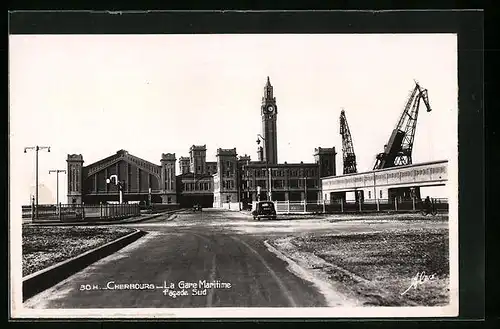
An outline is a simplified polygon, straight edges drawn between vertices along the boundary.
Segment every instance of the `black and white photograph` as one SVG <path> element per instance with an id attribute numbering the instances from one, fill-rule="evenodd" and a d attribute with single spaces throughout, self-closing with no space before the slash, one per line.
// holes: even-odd
<path id="1" fill-rule="evenodd" d="M 22 318 L 152 318 L 449 317 L 458 315 L 458 108 L 457 35 L 452 33 L 390 34 L 211 34 L 26 34 L 9 36 L 10 267 L 12 316 Z"/>

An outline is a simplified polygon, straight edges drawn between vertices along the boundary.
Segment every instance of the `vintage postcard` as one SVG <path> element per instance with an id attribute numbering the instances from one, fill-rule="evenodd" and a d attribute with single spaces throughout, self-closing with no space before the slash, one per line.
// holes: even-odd
<path id="1" fill-rule="evenodd" d="M 458 146 L 457 129 L 458 107 L 457 34 L 216 34 L 130 35 L 13 35 L 9 36 L 10 158 L 10 265 L 11 313 L 13 318 L 219 318 L 449 317 L 458 315 Z"/>

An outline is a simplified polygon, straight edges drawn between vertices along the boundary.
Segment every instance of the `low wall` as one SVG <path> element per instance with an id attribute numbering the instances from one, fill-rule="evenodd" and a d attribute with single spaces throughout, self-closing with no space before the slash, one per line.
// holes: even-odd
<path id="1" fill-rule="evenodd" d="M 180 209 L 180 205 L 178 204 L 162 204 L 156 203 L 158 204 L 153 204 L 149 206 L 143 206 L 141 207 L 141 211 L 145 213 L 156 213 Z"/>

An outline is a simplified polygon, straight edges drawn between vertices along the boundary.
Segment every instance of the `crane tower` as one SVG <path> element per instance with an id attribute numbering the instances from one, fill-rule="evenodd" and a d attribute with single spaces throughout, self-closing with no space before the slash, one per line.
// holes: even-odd
<path id="1" fill-rule="evenodd" d="M 376 161 L 373 170 L 377 170 L 397 166 L 412 164 L 412 152 L 419 109 L 421 99 L 426 107 L 428 113 L 431 109 L 429 102 L 427 89 L 423 89 L 415 80 L 415 86 L 411 93 L 401 116 L 396 127 L 393 131 L 388 142 L 384 147 L 384 152 L 380 153 L 376 156 Z"/>
<path id="2" fill-rule="evenodd" d="M 342 142 L 343 164 L 343 174 L 357 173 L 356 162 L 356 157 L 354 151 L 351 135 L 348 124 L 346 118 L 344 109 L 342 108 L 340 118 L 340 133 L 342 137 Z"/>

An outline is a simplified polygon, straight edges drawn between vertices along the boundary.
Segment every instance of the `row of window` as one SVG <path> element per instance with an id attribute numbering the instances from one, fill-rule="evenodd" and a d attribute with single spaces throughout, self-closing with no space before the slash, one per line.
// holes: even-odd
<path id="1" fill-rule="evenodd" d="M 312 168 L 308 169 L 302 169 L 304 170 L 296 169 L 271 169 L 271 175 L 274 177 L 284 177 L 288 171 L 289 176 L 294 177 L 313 177 L 317 175 L 317 170 Z M 268 169 L 264 168 L 259 169 L 249 169 L 245 171 L 245 176 L 250 177 L 266 177 L 268 174 Z"/>
<path id="2" fill-rule="evenodd" d="M 284 177 L 288 173 L 292 177 L 315 177 L 318 173 L 316 168 L 296 169 L 287 169 L 271 169 L 271 175 L 275 177 Z M 262 168 L 258 169 L 247 169 L 244 175 L 248 177 L 263 177 L 267 176 L 268 170 L 267 168 Z M 232 177 L 234 174 L 235 163 L 228 160 L 223 165 L 222 172 L 224 172 L 224 177 Z M 206 165 L 206 171 L 210 173 L 217 173 L 217 165 Z M 202 165 L 197 165 L 196 167 L 198 172 L 202 171 Z"/>
<path id="3" fill-rule="evenodd" d="M 379 198 L 383 198 L 383 191 L 381 190 L 379 190 Z M 368 198 L 371 199 L 372 197 L 371 191 L 368 191 Z"/>
<path id="4" fill-rule="evenodd" d="M 243 188 L 253 189 L 259 186 L 264 187 L 262 188 L 267 188 L 268 184 L 268 180 L 259 180 L 255 181 L 250 180 L 241 182 Z M 290 179 L 288 186 L 291 188 L 304 188 L 304 180 L 300 179 Z M 284 188 L 287 186 L 285 180 L 273 180 L 272 185 L 273 188 Z M 318 180 L 312 179 L 307 179 L 307 188 L 317 188 L 319 183 Z"/>
<path id="5" fill-rule="evenodd" d="M 214 194 L 214 202 L 217 203 L 221 201 L 224 201 L 225 198 L 225 202 L 230 203 L 232 200 L 231 195 L 226 195 L 226 197 L 224 198 L 219 199 L 216 194 L 215 196 Z"/>
<path id="6" fill-rule="evenodd" d="M 74 165 L 72 165 L 70 171 L 70 190 L 73 191 L 79 191 L 80 189 L 80 170 Z"/>
<path id="7" fill-rule="evenodd" d="M 233 189 L 235 185 L 234 182 L 235 181 L 229 180 L 223 182 L 223 185 L 225 189 Z"/>
<path id="8" fill-rule="evenodd" d="M 206 182 L 199 182 L 198 184 L 197 182 L 195 187 L 195 183 L 183 183 L 183 190 L 186 191 L 196 191 L 200 190 L 202 191 L 206 191 L 210 190 L 210 183 Z"/>
<path id="9" fill-rule="evenodd" d="M 232 180 L 227 180 L 222 182 L 223 189 L 234 189 L 235 187 L 235 182 Z M 221 185 L 220 182 L 214 182 L 214 188 L 215 190 L 219 190 Z"/>

